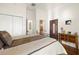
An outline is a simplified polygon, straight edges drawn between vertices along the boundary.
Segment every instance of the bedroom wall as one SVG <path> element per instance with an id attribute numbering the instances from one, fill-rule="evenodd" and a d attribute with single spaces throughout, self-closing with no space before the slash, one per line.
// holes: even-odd
<path id="1" fill-rule="evenodd" d="M 68 3 L 70 4 L 67 3 L 63 4 L 65 3 L 61 4 L 60 3 L 56 4 L 52 4 L 50 6 L 52 7 L 48 9 L 51 10 L 51 13 L 48 14 L 52 15 L 48 18 L 52 19 L 50 18 L 54 19 L 58 19 L 58 30 L 59 34 L 61 31 L 61 27 L 63 27 L 63 28 L 66 32 L 66 34 L 69 30 L 73 35 L 76 31 L 78 34 L 78 35 L 79 36 L 79 7 L 78 9 L 79 5 L 78 3 Z M 65 22 L 67 20 L 71 20 L 71 22 L 72 20 L 71 25 L 66 25 Z M 70 45 L 74 47 L 74 45 L 69 43 L 67 44 Z M 78 41 L 79 39 L 78 37 Z"/>
<path id="2" fill-rule="evenodd" d="M 39 3 L 41 4 L 37 4 L 36 11 L 36 22 L 37 26 L 36 24 L 36 30 L 39 31 L 39 20 L 42 19 L 44 20 L 44 33 L 51 34 L 49 33 L 50 31 L 50 20 L 53 20 L 54 19 L 54 15 L 55 13 L 54 12 L 55 4 L 49 3 L 44 4 L 46 3 Z"/>
<path id="3" fill-rule="evenodd" d="M 53 15 L 51 16 L 55 19 L 58 19 L 59 23 L 58 27 L 59 25 L 58 29 L 60 33 L 61 31 L 61 27 L 65 28 L 63 29 L 67 31 L 65 32 L 71 31 L 73 35 L 75 32 L 78 32 L 79 35 L 79 31 L 78 22 L 79 21 L 78 18 L 79 20 L 78 14 L 79 16 L 79 11 L 78 13 L 79 7 L 78 9 L 79 5 L 79 4 L 75 3 L 77 4 L 67 4 L 69 3 L 65 4 L 64 3 L 62 4 L 54 4 L 54 8 L 53 6 L 51 10 L 53 10 L 51 15 Z M 66 25 L 65 22 L 67 20 L 71 20 L 72 21 L 71 25 Z"/>
<path id="4" fill-rule="evenodd" d="M 26 17 L 26 4 L 22 3 L 17 3 L 19 4 L 15 3 L 0 3 L 0 13 L 8 14 L 11 15 L 22 16 Z"/>
<path id="5" fill-rule="evenodd" d="M 9 32 L 12 36 L 12 37 L 16 36 L 25 35 L 27 34 L 26 30 L 28 30 L 31 35 L 32 34 L 35 34 L 36 32 L 36 11 L 35 7 L 30 4 L 32 3 L 0 3 L 0 31 L 4 31 L 4 30 Z M 28 29 L 29 25 L 30 24 L 26 23 L 26 19 L 27 21 L 27 22 L 31 20 L 32 21 L 32 25 L 31 28 L 32 26 L 32 31 L 30 31 Z M 27 25 L 27 26 L 26 27 L 26 25 Z"/>
<path id="6" fill-rule="evenodd" d="M 54 3 L 52 4 L 37 4 L 36 8 L 36 12 L 32 10 L 33 11 L 33 15 L 37 15 L 33 18 L 32 16 L 33 20 L 33 25 L 34 25 L 33 29 L 33 33 L 36 33 L 34 32 L 39 31 L 39 20 L 42 19 L 44 20 L 44 32 L 48 33 L 49 35 L 50 26 L 49 25 L 49 21 L 54 19 L 58 19 L 59 21 L 59 25 L 58 23 L 59 27 L 58 28 L 59 32 L 61 32 L 60 28 L 62 27 L 65 29 L 63 30 L 70 31 L 73 33 L 78 32 L 79 33 L 78 29 L 79 31 L 78 24 L 78 18 L 79 12 L 76 12 L 79 10 L 78 5 L 79 7 L 79 4 L 75 3 L 77 4 L 58 4 Z M 5 3 L 7 4 L 0 4 L 0 12 L 1 16 L 0 14 L 1 19 L 4 19 L 3 23 L 5 20 L 5 18 L 6 20 L 7 18 L 10 23 L 9 28 L 11 29 L 7 30 L 11 32 L 10 33 L 14 36 L 15 35 L 16 36 L 14 32 L 14 34 L 12 33 L 13 31 L 11 27 L 12 27 L 12 23 L 11 25 L 12 20 L 9 19 L 21 19 L 20 20 L 19 24 L 20 23 L 24 24 L 22 25 L 21 26 L 23 26 L 24 30 L 23 28 L 22 31 L 23 32 L 19 34 L 23 34 L 22 35 L 24 34 L 25 36 L 26 32 L 25 29 L 26 31 L 26 25 L 25 27 L 26 22 L 25 24 L 26 20 L 26 7 L 29 5 L 25 4 L 15 4 L 17 3 L 13 4 L 9 4 Z M 65 25 L 65 21 L 67 20 L 72 20 L 72 21 L 71 25 Z M 6 16 L 5 17 L 1 14 L 7 14 L 11 16 Z M 7 28 L 6 21 L 4 27 L 6 24 L 6 28 Z M 20 26 L 21 25 L 16 24 L 18 25 L 16 26 Z M 15 20 L 14 20 L 15 23 L 17 21 Z M 16 16 L 14 18 L 12 16 Z M 17 31 L 16 32 L 17 28 L 16 27 L 16 31 L 15 29 L 16 33 Z M 21 30 L 19 31 L 18 32 L 19 33 Z M 19 20 L 17 20 L 18 22 Z M 3 27 L 2 25 L 1 27 Z M 16 17 L 17 16 L 19 17 Z"/>
<path id="7" fill-rule="evenodd" d="M 75 32 L 78 32 L 79 35 L 78 21 L 79 17 L 78 18 L 79 12 L 78 13 L 79 7 L 78 9 L 79 5 L 78 3 L 62 3 L 64 4 L 58 3 L 52 3 L 48 4 L 37 4 L 38 9 L 37 7 L 36 12 L 36 19 L 37 23 L 36 27 L 37 29 L 35 30 L 39 30 L 39 20 L 42 19 L 44 20 L 45 24 L 44 23 L 45 27 L 45 31 L 49 34 L 50 27 L 49 23 L 50 25 L 49 21 L 54 19 L 58 19 L 59 24 L 58 25 L 58 32 L 61 32 L 61 27 L 65 28 L 63 29 L 67 31 L 65 32 L 71 31 L 73 35 Z M 71 25 L 66 25 L 65 22 L 67 20 L 71 20 L 72 21 Z"/>
<path id="8" fill-rule="evenodd" d="M 36 13 L 37 12 L 36 14 L 37 18 L 36 19 L 39 23 L 39 19 L 46 19 L 44 20 L 45 22 L 44 26 L 45 25 L 46 34 L 47 32 L 49 35 L 50 27 L 49 23 L 50 25 L 49 21 L 54 19 L 58 19 L 58 30 L 59 34 L 61 31 L 61 27 L 63 27 L 63 28 L 66 32 L 67 34 L 69 30 L 73 35 L 76 31 L 77 32 L 79 36 L 79 7 L 78 9 L 79 5 L 78 3 L 62 3 L 64 4 L 58 3 L 52 3 L 54 4 L 50 3 L 52 4 L 41 4 L 39 7 L 41 8 L 37 9 Z M 65 22 L 67 20 L 71 20 L 71 22 L 72 20 L 71 25 L 66 25 Z M 70 45 L 74 47 L 75 45 L 68 43 L 66 44 Z M 36 25 L 37 27 L 38 30 L 39 25 L 37 22 L 38 25 Z M 41 5 L 42 5 L 42 6 L 41 7 Z M 78 38 L 78 40 L 79 40 L 79 39 Z"/>
<path id="9" fill-rule="evenodd" d="M 15 4 L 10 3 L 12 4 L 5 3 L 1 3 L 0 6 L 0 31 L 7 31 L 13 36 L 25 35 L 26 33 L 26 4 L 19 4 L 13 3 Z"/>

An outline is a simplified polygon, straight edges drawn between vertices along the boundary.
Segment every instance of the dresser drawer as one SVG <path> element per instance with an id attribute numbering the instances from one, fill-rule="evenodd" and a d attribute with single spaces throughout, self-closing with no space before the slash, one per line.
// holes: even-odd
<path id="1" fill-rule="evenodd" d="M 68 41 L 71 42 L 75 43 L 76 39 L 75 38 L 77 37 L 73 36 L 68 36 Z"/>

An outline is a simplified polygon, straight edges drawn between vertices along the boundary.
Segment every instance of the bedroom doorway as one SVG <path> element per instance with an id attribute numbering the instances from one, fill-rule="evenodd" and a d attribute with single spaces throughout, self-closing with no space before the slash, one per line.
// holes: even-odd
<path id="1" fill-rule="evenodd" d="M 44 29 L 44 25 L 43 27 L 44 23 L 43 25 L 44 21 L 42 20 L 40 20 L 40 33 L 39 31 L 40 35 L 45 34 L 43 33 Z"/>
<path id="2" fill-rule="evenodd" d="M 55 20 L 50 20 L 50 37 L 57 39 L 58 39 L 58 19 L 53 19 Z"/>

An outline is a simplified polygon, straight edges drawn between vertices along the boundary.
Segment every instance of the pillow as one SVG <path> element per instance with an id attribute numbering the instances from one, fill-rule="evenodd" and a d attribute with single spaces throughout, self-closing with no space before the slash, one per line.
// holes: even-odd
<path id="1" fill-rule="evenodd" d="M 1 40 L 0 41 L 0 50 L 3 46 L 3 44 Z"/>
<path id="2" fill-rule="evenodd" d="M 11 46 L 12 42 L 12 38 L 10 34 L 8 32 L 4 31 L 0 31 L 0 35 L 1 41 L 5 44 L 3 45 L 10 46 Z"/>

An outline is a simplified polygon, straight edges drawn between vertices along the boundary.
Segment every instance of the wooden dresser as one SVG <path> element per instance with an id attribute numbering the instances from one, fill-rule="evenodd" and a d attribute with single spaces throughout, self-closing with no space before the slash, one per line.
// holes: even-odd
<path id="1" fill-rule="evenodd" d="M 62 40 L 63 41 L 74 43 L 77 51 L 78 53 L 78 35 L 76 35 L 78 34 L 74 35 L 69 34 L 59 33 L 59 40 L 62 44 Z"/>

